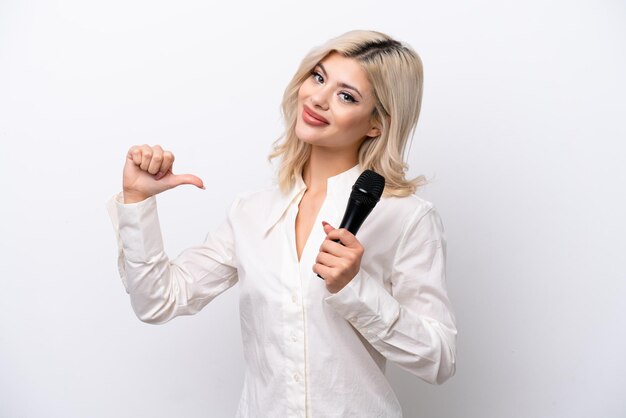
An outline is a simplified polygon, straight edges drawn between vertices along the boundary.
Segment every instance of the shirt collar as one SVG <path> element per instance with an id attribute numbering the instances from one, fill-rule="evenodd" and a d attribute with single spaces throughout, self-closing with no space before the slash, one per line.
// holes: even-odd
<path id="1" fill-rule="evenodd" d="M 330 201 L 334 206 L 335 210 L 340 211 L 345 210 L 352 187 L 362 172 L 362 167 L 358 164 L 353 167 L 345 171 L 327 179 L 327 194 L 326 199 Z M 282 218 L 289 207 L 294 201 L 299 200 L 300 195 L 306 190 L 306 185 L 303 180 L 301 174 L 297 174 L 293 187 L 286 193 L 279 192 L 279 196 L 274 203 L 264 229 L 266 233 Z"/>

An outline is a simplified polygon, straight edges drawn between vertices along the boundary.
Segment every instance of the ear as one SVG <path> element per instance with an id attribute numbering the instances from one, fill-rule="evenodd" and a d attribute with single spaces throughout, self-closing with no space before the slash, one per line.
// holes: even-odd
<path id="1" fill-rule="evenodd" d="M 366 135 L 372 138 L 380 136 L 381 134 L 382 125 L 376 112 L 375 111 L 370 122 L 371 124 L 370 129 Z"/>
<path id="2" fill-rule="evenodd" d="M 381 132 L 379 128 L 376 126 L 372 126 L 366 135 L 369 137 L 375 137 L 380 136 Z"/>

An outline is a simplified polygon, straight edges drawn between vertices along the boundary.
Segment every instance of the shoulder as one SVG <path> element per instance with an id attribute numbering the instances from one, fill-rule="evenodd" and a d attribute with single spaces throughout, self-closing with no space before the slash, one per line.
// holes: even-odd
<path id="1" fill-rule="evenodd" d="M 273 185 L 255 189 L 243 191 L 238 193 L 235 200 L 237 201 L 239 205 L 249 205 L 254 204 L 269 198 L 273 198 L 280 197 L 280 191 L 277 185 Z"/>
<path id="2" fill-rule="evenodd" d="M 421 218 L 430 213 L 436 213 L 435 205 L 431 202 L 415 194 L 407 196 L 403 197 L 390 196 L 382 197 L 379 203 L 380 207 L 381 208 L 376 210 L 387 215 L 386 216 L 393 218 L 405 226 L 412 223 L 416 223 Z"/>
<path id="3" fill-rule="evenodd" d="M 401 198 L 396 198 L 398 206 L 403 205 L 406 216 L 402 224 L 401 241 L 409 248 L 415 248 L 427 243 L 445 243 L 445 232 L 443 222 L 437 208 L 434 203 L 416 195 L 413 195 Z"/>
<path id="4" fill-rule="evenodd" d="M 414 194 L 404 197 L 391 197 L 387 199 L 387 207 L 385 211 L 390 214 L 395 212 L 399 219 L 395 220 L 397 227 L 397 231 L 403 242 L 411 241 L 416 245 L 420 243 L 431 241 L 440 241 L 445 240 L 445 233 L 443 221 L 435 204 L 432 202 Z"/>
<path id="5" fill-rule="evenodd" d="M 258 217 L 267 214 L 275 203 L 281 199 L 282 195 L 278 186 L 277 185 L 273 185 L 262 188 L 244 191 L 237 194 L 231 206 L 231 215 L 236 214 L 252 214 Z"/>
<path id="6" fill-rule="evenodd" d="M 436 211 L 432 202 L 414 194 L 404 197 L 386 196 L 382 197 L 366 221 L 368 225 L 364 224 L 361 236 L 366 240 L 370 240 L 369 244 L 371 249 L 373 242 L 380 242 L 383 250 L 386 248 L 393 252 L 409 239 L 417 243 L 425 233 L 432 238 L 433 234 L 426 231 L 434 231 L 434 227 L 427 225 L 440 223 L 436 218 Z"/>

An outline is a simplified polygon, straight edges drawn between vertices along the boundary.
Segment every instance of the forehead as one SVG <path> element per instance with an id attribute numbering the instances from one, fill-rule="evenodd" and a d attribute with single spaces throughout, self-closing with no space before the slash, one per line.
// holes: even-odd
<path id="1" fill-rule="evenodd" d="M 328 81 L 334 83 L 343 83 L 351 85 L 357 88 L 362 93 L 369 93 L 371 90 L 371 86 L 365 71 L 359 62 L 353 58 L 345 57 L 338 53 L 332 52 L 324 58 L 321 62 L 327 74 Z"/>

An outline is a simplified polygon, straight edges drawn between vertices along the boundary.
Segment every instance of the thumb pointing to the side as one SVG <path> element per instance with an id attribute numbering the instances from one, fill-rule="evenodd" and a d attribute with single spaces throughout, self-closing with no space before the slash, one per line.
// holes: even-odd
<path id="1" fill-rule="evenodd" d="M 206 189 L 201 178 L 191 174 L 178 174 L 180 175 L 173 174 L 171 170 L 165 175 L 159 180 L 162 181 L 172 188 L 182 185 L 187 184 L 193 185 L 199 188 L 204 190 Z"/>

